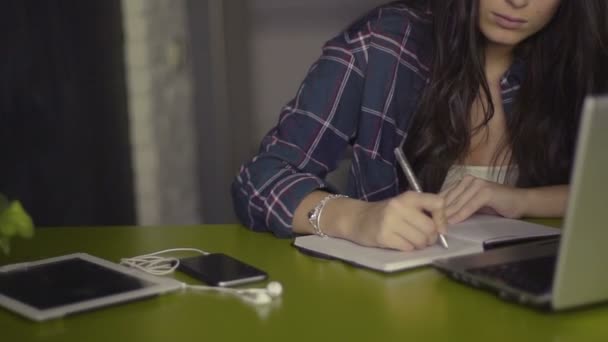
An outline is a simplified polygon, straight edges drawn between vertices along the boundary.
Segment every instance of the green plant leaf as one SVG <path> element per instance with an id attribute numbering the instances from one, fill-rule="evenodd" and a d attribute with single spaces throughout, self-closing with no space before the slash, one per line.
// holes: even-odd
<path id="1" fill-rule="evenodd" d="M 0 250 L 6 255 L 8 255 L 10 252 L 10 240 L 8 237 L 4 237 L 0 236 Z"/>
<path id="2" fill-rule="evenodd" d="M 11 219 L 10 211 L 7 208 L 0 213 L 0 236 L 9 238 L 15 235 L 16 235 L 18 227 Z"/>
<path id="3" fill-rule="evenodd" d="M 19 201 L 8 202 L 5 196 L 0 194 L 0 250 L 6 254 L 10 253 L 10 238 L 14 236 L 19 236 L 23 238 L 31 238 L 34 234 L 34 226 L 31 218 L 24 209 Z"/>
<path id="4" fill-rule="evenodd" d="M 9 216 L 12 223 L 16 225 L 16 234 L 24 238 L 31 238 L 34 234 L 34 227 L 33 222 L 31 218 L 24 209 L 19 201 L 13 201 L 7 210 Z"/>

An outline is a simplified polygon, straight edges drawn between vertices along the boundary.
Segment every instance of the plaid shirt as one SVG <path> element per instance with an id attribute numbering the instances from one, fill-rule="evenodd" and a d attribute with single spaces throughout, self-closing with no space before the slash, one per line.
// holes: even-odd
<path id="1" fill-rule="evenodd" d="M 339 35 L 325 44 L 322 55 L 311 68 L 293 100 L 282 109 L 278 124 L 263 139 L 258 155 L 242 167 L 232 186 L 232 194 L 235 210 L 241 222 L 253 230 L 273 232 L 276 236 L 287 237 L 292 236 L 292 222 L 294 213 L 301 200 L 312 191 L 319 189 L 335 191 L 323 178 L 336 167 L 351 145 L 353 154 L 346 194 L 365 201 L 377 201 L 396 196 L 400 191 L 398 175 L 400 171 L 392 151 L 404 141 L 409 120 L 416 108 L 418 100 L 428 80 L 433 37 L 431 15 L 420 16 L 402 4 L 394 3 L 377 9 L 360 19 Z M 501 80 L 503 104 L 507 113 L 519 86 L 520 79 L 512 66 Z"/>

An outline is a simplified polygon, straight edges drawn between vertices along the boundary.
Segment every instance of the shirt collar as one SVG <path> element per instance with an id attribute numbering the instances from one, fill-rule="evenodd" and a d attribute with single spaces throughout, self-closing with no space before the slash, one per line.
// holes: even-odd
<path id="1" fill-rule="evenodd" d="M 502 90 L 515 87 L 519 88 L 522 83 L 524 79 L 525 73 L 525 61 L 520 57 L 515 57 L 512 64 L 503 76 L 500 81 L 501 86 Z"/>

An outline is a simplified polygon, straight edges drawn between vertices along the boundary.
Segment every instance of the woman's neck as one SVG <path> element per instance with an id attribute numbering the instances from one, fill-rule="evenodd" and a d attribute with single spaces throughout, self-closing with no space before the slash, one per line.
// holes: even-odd
<path id="1" fill-rule="evenodd" d="M 511 65 L 513 58 L 513 47 L 511 46 L 501 45 L 489 43 L 485 49 L 485 70 L 487 79 L 490 83 L 498 81 Z"/>

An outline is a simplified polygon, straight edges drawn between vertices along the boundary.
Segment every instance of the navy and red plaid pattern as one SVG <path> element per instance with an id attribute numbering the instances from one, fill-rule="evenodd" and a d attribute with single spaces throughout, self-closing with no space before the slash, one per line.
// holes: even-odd
<path id="1" fill-rule="evenodd" d="M 432 45 L 432 15 L 415 13 L 403 4 L 394 3 L 375 10 L 353 24 L 345 31 L 325 44 L 321 56 L 313 65 L 294 98 L 282 110 L 278 124 L 263 138 L 258 155 L 242 166 L 232 186 L 232 194 L 235 211 L 243 224 L 256 231 L 270 231 L 281 237 L 292 237 L 292 221 L 294 213 L 301 200 L 312 191 L 319 189 L 335 191 L 323 178 L 336 167 L 350 146 L 352 150 L 352 159 L 346 195 L 367 201 L 383 200 L 398 195 L 400 190 L 397 165 L 393 153 L 394 148 L 404 141 L 408 124 L 428 79 Z M 519 78 L 510 70 L 501 81 L 504 105 L 507 112 L 519 86 Z"/>

